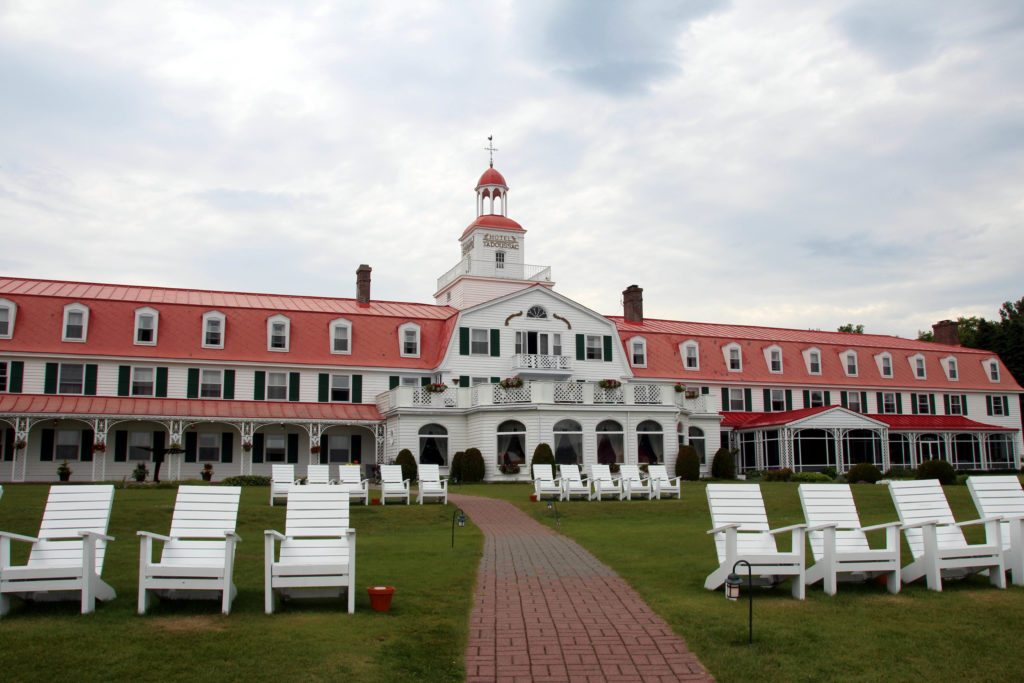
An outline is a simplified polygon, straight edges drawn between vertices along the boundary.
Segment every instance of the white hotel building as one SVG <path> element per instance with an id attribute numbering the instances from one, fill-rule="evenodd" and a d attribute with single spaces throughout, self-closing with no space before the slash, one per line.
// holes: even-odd
<path id="1" fill-rule="evenodd" d="M 945 458 L 962 470 L 1019 468 L 1022 449 L 1019 386 L 996 355 L 958 346 L 954 322 L 936 325 L 936 343 L 881 336 L 644 319 L 640 287 L 626 288 L 624 316 L 603 316 L 555 292 L 550 267 L 525 264 L 525 229 L 506 216 L 508 187 L 502 175 L 490 167 L 477 183 L 477 218 L 461 233 L 461 260 L 438 279 L 434 304 L 376 301 L 370 297 L 370 268 L 359 267 L 355 299 L 326 298 L 0 278 L 0 481 L 53 481 L 58 464 L 68 461 L 74 481 L 122 479 L 157 448 L 180 445 L 185 453 L 167 456 L 164 478 L 196 478 L 205 463 L 213 463 L 216 479 L 239 474 L 269 474 L 271 462 L 295 463 L 300 474 L 308 463 L 384 463 L 406 447 L 421 461 L 447 465 L 455 452 L 476 446 L 485 456 L 488 480 L 500 480 L 500 462 L 527 464 L 537 444 L 550 443 L 559 462 L 674 462 L 680 442 L 691 443 L 709 457 L 723 442 L 739 450 L 740 468 L 846 469 L 855 462 L 911 467 L 926 458 Z M 522 386 L 504 387 L 498 380 L 519 377 Z"/>

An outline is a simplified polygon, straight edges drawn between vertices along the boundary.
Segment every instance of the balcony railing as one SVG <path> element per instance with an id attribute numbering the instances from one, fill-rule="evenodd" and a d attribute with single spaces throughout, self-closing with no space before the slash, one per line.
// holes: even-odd
<path id="1" fill-rule="evenodd" d="M 512 358 L 512 370 L 541 370 L 564 371 L 572 371 L 572 356 L 537 354 L 515 354 Z"/>
<path id="2" fill-rule="evenodd" d="M 677 395 L 670 385 L 628 383 L 616 388 L 603 389 L 595 382 L 541 381 L 525 381 L 522 386 L 505 389 L 499 384 L 480 384 L 470 387 L 449 387 L 445 392 L 433 393 L 419 387 L 397 387 L 376 396 L 378 410 L 383 414 L 402 408 L 447 409 L 465 409 L 492 405 L 537 404 L 582 405 L 619 405 L 678 406 Z"/>
<path id="3" fill-rule="evenodd" d="M 464 258 L 437 280 L 437 291 L 442 289 L 461 275 L 472 275 L 495 278 L 525 280 L 540 282 L 551 282 L 551 270 L 549 266 L 508 263 L 499 264 L 495 261 Z"/>

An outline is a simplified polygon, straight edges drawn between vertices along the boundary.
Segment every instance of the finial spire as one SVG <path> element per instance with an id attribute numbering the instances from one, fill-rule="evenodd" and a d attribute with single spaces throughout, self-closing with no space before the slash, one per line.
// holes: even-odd
<path id="1" fill-rule="evenodd" d="M 489 164 L 492 169 L 493 167 L 493 153 L 499 149 L 493 147 L 493 135 L 489 135 L 487 139 L 488 139 L 488 147 L 484 148 L 485 150 L 489 152 Z"/>

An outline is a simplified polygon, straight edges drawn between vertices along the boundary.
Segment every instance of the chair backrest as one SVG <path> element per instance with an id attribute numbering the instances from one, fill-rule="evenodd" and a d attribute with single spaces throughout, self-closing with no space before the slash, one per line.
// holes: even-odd
<path id="1" fill-rule="evenodd" d="M 361 485 L 362 479 L 360 465 L 339 465 L 339 482 L 343 484 L 353 484 L 357 486 Z"/>
<path id="2" fill-rule="evenodd" d="M 806 522 L 810 526 L 833 523 L 837 525 L 836 538 L 836 548 L 838 552 L 868 551 L 870 547 L 864 534 L 860 529 L 861 525 L 852 492 L 849 484 L 813 484 L 805 483 L 799 485 L 798 490 Z M 817 558 L 822 558 L 824 550 L 824 532 L 812 530 L 809 534 L 813 554 Z"/>
<path id="3" fill-rule="evenodd" d="M 293 483 L 295 479 L 294 472 L 294 465 L 290 464 L 272 464 L 272 479 L 274 484 L 289 484 Z"/>
<path id="4" fill-rule="evenodd" d="M 29 560 L 30 565 L 81 563 L 83 539 L 77 537 L 78 531 L 91 531 L 102 534 L 107 534 L 115 488 L 111 485 L 51 486 L 37 538 L 48 540 L 53 539 L 72 539 L 65 541 L 55 541 L 33 544 Z M 100 539 L 96 546 L 96 570 L 101 573 L 105 554 L 106 542 Z"/>
<path id="5" fill-rule="evenodd" d="M 595 480 L 599 480 L 603 482 L 612 482 L 612 479 L 609 465 L 595 464 L 591 466 L 591 478 Z"/>
<path id="6" fill-rule="evenodd" d="M 560 477 L 564 480 L 578 484 L 582 482 L 581 474 L 578 465 L 572 464 L 563 464 L 559 466 Z"/>
<path id="7" fill-rule="evenodd" d="M 670 479 L 665 465 L 648 465 L 648 475 L 651 480 L 666 483 L 671 480 Z"/>
<path id="8" fill-rule="evenodd" d="M 380 467 L 382 483 L 397 483 L 401 484 L 404 480 L 402 473 L 402 469 L 400 465 L 381 465 Z"/>
<path id="9" fill-rule="evenodd" d="M 1024 515 L 1024 490 L 1018 477 L 1014 475 L 1000 475 L 996 476 L 972 476 L 967 479 L 967 485 L 977 509 L 981 517 L 1002 516 L 1017 516 Z"/>
<path id="10" fill-rule="evenodd" d="M 435 464 L 420 464 L 418 467 L 418 480 L 422 482 L 440 483 L 440 476 L 439 465 Z"/>
<path id="11" fill-rule="evenodd" d="M 538 480 L 544 482 L 553 482 L 553 469 L 551 465 L 547 464 L 534 464 L 532 467 L 533 476 L 534 480 Z"/>
<path id="12" fill-rule="evenodd" d="M 759 485 L 755 484 L 708 484 L 706 490 L 712 521 L 713 528 L 729 524 L 738 524 L 740 532 L 766 532 L 770 529 Z"/>
<path id="13" fill-rule="evenodd" d="M 889 489 L 900 520 L 904 524 L 912 524 L 935 519 L 942 526 L 937 529 L 938 548 L 959 548 L 966 547 L 967 543 L 960 528 L 953 526 L 955 519 L 938 479 L 907 481 L 889 481 Z M 924 551 L 923 533 L 920 527 L 904 531 L 914 557 L 920 557 Z"/>
<path id="14" fill-rule="evenodd" d="M 622 479 L 627 480 L 633 485 L 642 483 L 639 466 L 623 464 L 624 465 L 620 465 L 620 475 Z"/>
<path id="15" fill-rule="evenodd" d="M 179 486 L 169 534 L 174 537 L 197 538 L 223 538 L 225 532 L 235 532 L 241 488 L 236 486 Z"/>
<path id="16" fill-rule="evenodd" d="M 330 465 L 309 465 L 307 471 L 307 484 L 328 484 L 330 480 Z"/>
<path id="17" fill-rule="evenodd" d="M 346 488 L 324 484 L 310 484 L 308 485 L 293 485 L 289 492 L 286 516 L 286 526 L 285 535 L 291 537 L 317 537 L 342 536 L 349 527 L 349 494 Z"/>

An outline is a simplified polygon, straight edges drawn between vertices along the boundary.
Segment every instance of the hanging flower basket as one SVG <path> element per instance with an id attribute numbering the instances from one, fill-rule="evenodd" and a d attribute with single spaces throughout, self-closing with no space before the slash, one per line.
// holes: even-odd
<path id="1" fill-rule="evenodd" d="M 448 388 L 446 384 L 442 383 L 432 383 L 423 386 L 424 390 L 430 393 L 441 393 L 445 392 Z"/>
<path id="2" fill-rule="evenodd" d="M 106 444 L 103 442 L 97 442 L 93 444 L 92 449 L 95 452 L 101 453 L 106 451 Z"/>
<path id="3" fill-rule="evenodd" d="M 509 390 L 507 389 L 521 388 L 523 385 L 523 381 L 519 376 L 502 379 L 498 384 L 504 389 Z"/>
<path id="4" fill-rule="evenodd" d="M 614 379 L 603 379 L 598 382 L 598 386 L 603 389 L 616 389 L 621 387 L 621 381 Z"/>
<path id="5" fill-rule="evenodd" d="M 310 453 L 315 454 L 319 454 L 321 451 L 321 447 L 318 445 L 314 445 L 310 447 Z"/>
<path id="6" fill-rule="evenodd" d="M 685 385 L 680 383 L 677 383 L 674 385 L 674 389 L 676 393 L 682 393 L 687 390 Z"/>
<path id="7" fill-rule="evenodd" d="M 25 449 L 27 445 L 26 439 L 18 439 L 13 443 L 13 447 L 17 450 Z"/>
<path id="8" fill-rule="evenodd" d="M 242 442 L 242 449 L 246 452 L 248 452 L 252 450 L 253 446 L 252 442 L 248 440 Z"/>

